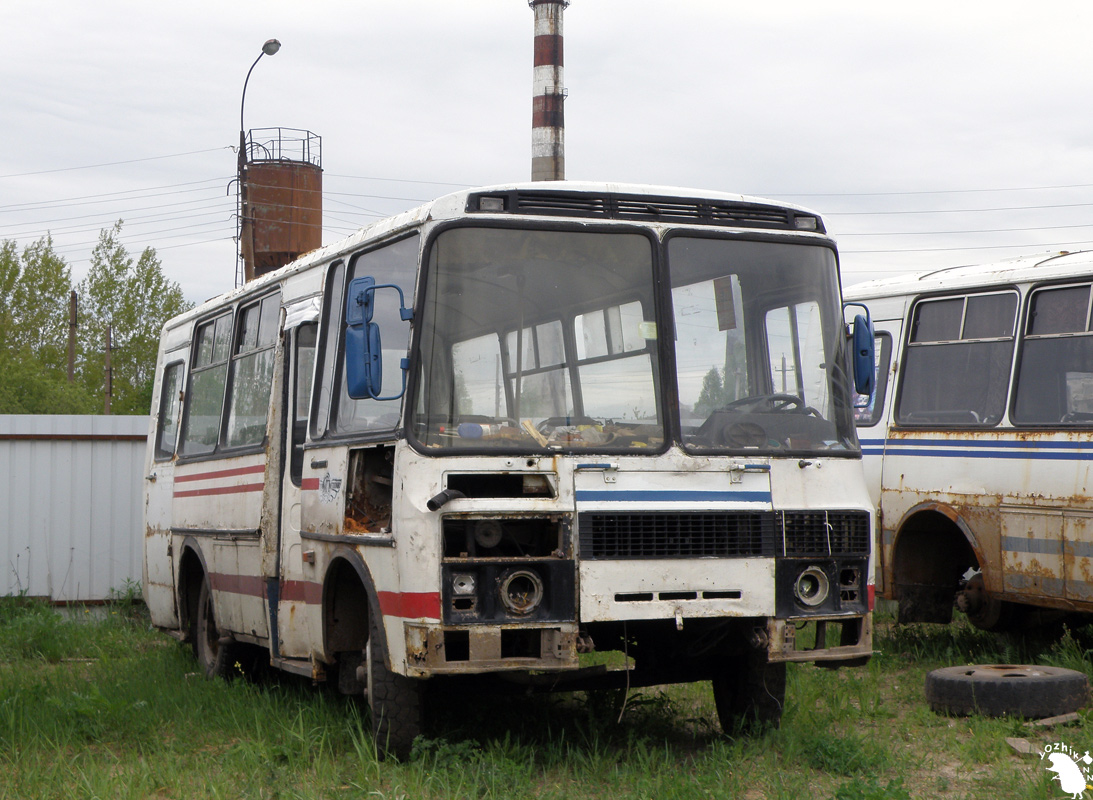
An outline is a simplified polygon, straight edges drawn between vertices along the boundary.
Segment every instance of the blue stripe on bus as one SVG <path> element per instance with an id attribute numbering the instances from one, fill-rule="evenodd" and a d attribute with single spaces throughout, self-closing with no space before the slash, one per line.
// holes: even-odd
<path id="1" fill-rule="evenodd" d="M 862 456 L 945 457 L 991 459 L 1019 459 L 1057 461 L 1078 461 L 1093 460 L 1093 442 L 1083 443 L 1014 441 L 957 441 L 945 439 L 892 439 L 888 440 L 861 440 Z"/>
<path id="2" fill-rule="evenodd" d="M 1042 555 L 1062 555 L 1062 542 L 1058 540 L 1043 539 L 1003 536 L 1001 543 L 1002 550 L 1022 553 Z"/>
<path id="3" fill-rule="evenodd" d="M 1078 461 L 1093 460 L 1093 453 L 1038 453 L 1034 451 L 1009 452 L 1001 451 L 973 452 L 957 448 L 943 449 L 889 448 L 882 453 L 887 456 L 894 455 L 924 457 L 945 457 L 991 459 L 1015 459 L 1057 461 Z M 874 455 L 883 455 L 879 452 Z"/>
<path id="4" fill-rule="evenodd" d="M 741 491 L 650 491 L 577 490 L 576 495 L 577 501 L 599 502 L 604 501 L 629 502 L 754 502 L 771 503 L 771 492 Z"/>
<path id="5" fill-rule="evenodd" d="M 1065 555 L 1071 555 L 1078 558 L 1088 558 L 1093 557 L 1093 542 L 1077 540 L 1070 540 L 1066 541 L 1007 536 L 1002 538 L 1001 546 L 1004 551 L 1044 555 Z"/>
<path id="6" fill-rule="evenodd" d="M 1091 432 L 1091 440 L 1087 442 L 1066 442 L 1015 440 L 990 440 L 942 438 L 921 438 L 863 439 L 859 440 L 862 447 L 905 446 L 916 446 L 925 445 L 949 447 L 996 448 L 1018 449 L 1023 448 L 1064 450 L 1093 450 L 1093 432 Z"/>

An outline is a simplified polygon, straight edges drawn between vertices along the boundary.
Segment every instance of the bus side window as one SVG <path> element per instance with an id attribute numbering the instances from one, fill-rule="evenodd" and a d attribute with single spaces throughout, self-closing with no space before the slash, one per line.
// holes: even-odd
<path id="1" fill-rule="evenodd" d="M 278 334 L 280 298 L 279 292 L 240 310 L 240 328 L 232 361 L 232 373 L 226 447 L 237 447 L 260 444 L 265 438 L 274 363 L 274 348 Z"/>
<path id="2" fill-rule="evenodd" d="M 181 437 L 181 454 L 186 456 L 206 454 L 214 451 L 218 444 L 230 347 L 232 316 L 230 312 L 197 326 L 193 346 L 194 362 L 189 376 L 190 388 L 185 397 L 185 409 Z"/>
<path id="3" fill-rule="evenodd" d="M 509 416 L 507 396 L 502 379 L 503 370 L 499 337 L 495 332 L 462 342 L 455 343 L 450 350 L 454 379 L 454 408 L 449 415 L 453 421 L 468 415 L 476 415 L 503 418 Z"/>
<path id="4" fill-rule="evenodd" d="M 309 402 L 315 370 L 317 335 L 317 326 L 314 322 L 300 326 L 296 331 L 293 376 L 294 383 L 293 392 L 292 445 L 290 463 L 290 477 L 295 486 L 301 485 Z"/>
<path id="5" fill-rule="evenodd" d="M 1007 398 L 1018 296 L 1012 290 L 971 295 L 918 301 L 912 312 L 911 334 L 904 352 L 896 417 L 899 423 L 913 425 L 936 424 L 958 426 L 995 425 L 1002 420 Z"/>
<path id="6" fill-rule="evenodd" d="M 859 427 L 872 427 L 882 419 L 891 359 L 892 337 L 888 332 L 877 332 L 874 337 L 875 345 L 875 365 L 876 371 L 875 390 L 871 398 L 860 394 L 854 393 L 854 402 L 855 424 Z"/>
<path id="7" fill-rule="evenodd" d="M 1093 426 L 1093 334 L 1090 330 L 1089 309 L 1090 285 L 1043 289 L 1033 292 L 1029 306 L 1029 317 L 1021 345 L 1012 420 L 1018 424 L 1080 426 Z"/>
<path id="8" fill-rule="evenodd" d="M 799 396 L 808 406 L 816 408 L 825 418 L 829 416 L 828 405 L 828 380 L 822 347 L 823 338 L 818 302 L 811 301 L 772 309 L 766 313 L 765 323 L 773 393 Z"/>
<path id="9" fill-rule="evenodd" d="M 168 365 L 164 370 L 159 407 L 158 427 L 156 439 L 155 460 L 166 460 L 172 457 L 176 448 L 181 403 L 182 381 L 184 366 L 183 362 L 179 361 Z"/>
<path id="10" fill-rule="evenodd" d="M 364 276 L 375 278 L 377 284 L 393 284 L 399 286 L 408 302 L 412 299 L 417 272 L 420 241 L 416 234 L 387 245 L 361 253 L 353 258 L 347 283 Z M 338 359 L 337 399 L 333 401 L 334 415 L 333 428 L 339 433 L 383 431 L 392 431 L 400 421 L 401 399 L 381 400 L 368 398 L 352 400 L 346 389 L 344 357 Z M 382 395 L 395 395 L 402 382 L 401 360 L 408 353 L 410 324 L 400 318 L 398 301 L 392 302 L 395 292 L 387 290 L 391 295 L 377 294 L 379 299 L 374 303 L 374 319 L 382 333 Z M 338 331 L 327 329 L 327 341 L 324 345 L 328 352 L 333 342 L 332 334 L 344 337 L 344 300 L 337 306 L 331 305 L 331 317 Z"/>

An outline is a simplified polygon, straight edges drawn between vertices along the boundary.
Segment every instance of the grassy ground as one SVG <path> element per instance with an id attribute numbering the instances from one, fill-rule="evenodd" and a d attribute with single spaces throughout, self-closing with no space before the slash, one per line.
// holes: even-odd
<path id="1" fill-rule="evenodd" d="M 1037 756 L 1017 756 L 1004 739 L 1021 736 L 1038 748 L 1062 741 L 1080 753 L 1093 748 L 1089 715 L 1076 725 L 1037 732 L 1014 720 L 958 719 L 935 715 L 924 705 L 923 681 L 930 668 L 958 663 L 1035 661 L 1092 671 L 1085 630 L 1041 648 L 981 633 L 966 625 L 897 627 L 880 618 L 876 657 L 867 668 L 832 672 L 805 665 L 791 665 L 782 727 L 751 738 L 731 738 L 720 734 L 708 684 L 630 693 L 620 720 L 620 695 L 560 695 L 491 699 L 447 698 L 432 740 L 420 741 L 408 764 L 376 762 L 366 711 L 350 700 L 292 677 L 266 681 L 208 681 L 197 675 L 189 651 L 148 627 L 140 606 L 118 603 L 99 615 L 64 617 L 39 604 L 0 598 L 0 798 L 594 798 L 839 798 L 1062 798 L 1064 794 Z"/>

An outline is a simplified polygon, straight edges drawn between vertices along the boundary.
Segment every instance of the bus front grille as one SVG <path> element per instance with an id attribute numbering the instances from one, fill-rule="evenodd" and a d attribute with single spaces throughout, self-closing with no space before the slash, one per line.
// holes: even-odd
<path id="1" fill-rule="evenodd" d="M 862 511 L 787 511 L 781 514 L 786 556 L 868 555 L 870 542 L 868 513 Z"/>
<path id="2" fill-rule="evenodd" d="M 870 549 L 868 513 L 860 511 L 783 512 L 757 511 L 753 512 L 651 512 L 619 513 L 584 512 L 579 515 L 579 545 L 581 559 L 600 560 L 732 557 L 816 556 L 867 555 Z"/>
<path id="3" fill-rule="evenodd" d="M 637 559 L 772 556 L 776 554 L 777 540 L 774 514 L 767 512 L 697 513 L 666 513 L 662 512 L 613 514 L 586 512 L 579 516 L 579 534 L 580 554 L 583 559 Z"/>

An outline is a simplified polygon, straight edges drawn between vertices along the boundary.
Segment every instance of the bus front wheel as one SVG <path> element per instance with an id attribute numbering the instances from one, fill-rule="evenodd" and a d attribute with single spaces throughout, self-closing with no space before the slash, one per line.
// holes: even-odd
<path id="1" fill-rule="evenodd" d="M 404 761 L 409 757 L 414 739 L 423 732 L 423 681 L 398 674 L 389 669 L 385 656 L 385 641 L 378 609 L 371 614 L 370 629 L 366 650 L 367 699 L 371 712 L 373 734 L 380 759 L 390 756 Z"/>
<path id="2" fill-rule="evenodd" d="M 714 678 L 712 682 L 715 704 L 721 727 L 726 734 L 758 730 L 768 725 L 776 728 L 780 721 L 784 704 L 786 679 L 786 664 L 782 662 L 774 663 L 767 662 L 764 653 L 752 652 L 741 658 L 733 659 L 721 674 Z"/>

